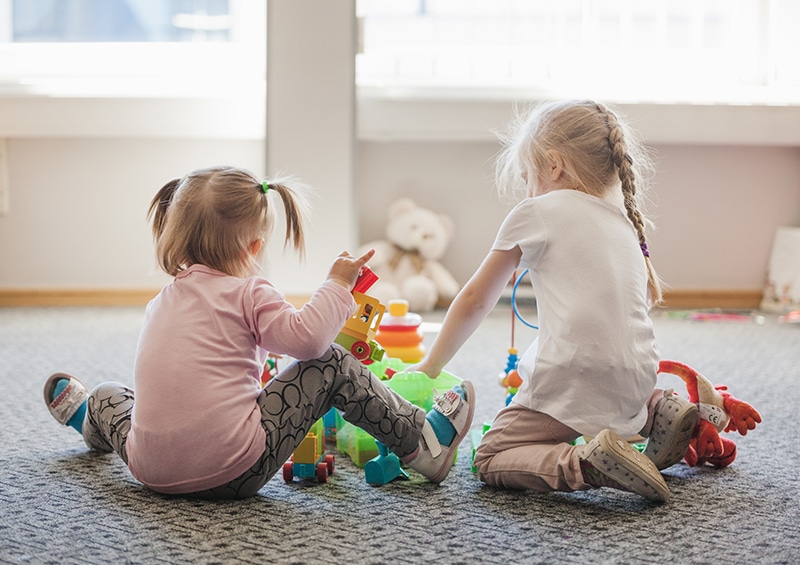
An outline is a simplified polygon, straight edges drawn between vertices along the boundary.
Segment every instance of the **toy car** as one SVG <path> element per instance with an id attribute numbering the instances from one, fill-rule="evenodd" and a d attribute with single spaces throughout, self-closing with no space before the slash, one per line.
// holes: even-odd
<path id="1" fill-rule="evenodd" d="M 328 476 L 334 473 L 334 455 L 324 453 L 324 445 L 325 439 L 323 422 L 321 419 L 316 422 L 289 459 L 282 467 L 284 481 L 290 484 L 296 476 L 303 479 L 316 478 L 319 483 L 326 483 Z"/>

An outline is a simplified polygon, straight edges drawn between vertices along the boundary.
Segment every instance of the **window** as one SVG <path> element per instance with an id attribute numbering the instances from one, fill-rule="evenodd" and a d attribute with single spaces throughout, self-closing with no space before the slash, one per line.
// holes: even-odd
<path id="1" fill-rule="evenodd" d="M 191 0 L 154 2 L 150 0 L 11 0 L 11 41 L 16 43 L 37 42 L 144 42 L 229 41 L 233 23 L 228 0 Z"/>
<path id="2" fill-rule="evenodd" d="M 147 97 L 221 97 L 247 89 L 264 90 L 266 47 L 265 34 L 266 10 L 264 2 L 242 0 L 0 0 L 0 90 L 6 94 L 64 96 Z"/>
<path id="3" fill-rule="evenodd" d="M 357 64 L 358 84 L 363 87 L 384 88 L 460 89 L 469 92 L 513 92 L 531 97 L 591 96 L 619 102 L 800 104 L 800 2 L 786 0 L 358 0 L 358 10 L 362 20 L 362 45 Z"/>

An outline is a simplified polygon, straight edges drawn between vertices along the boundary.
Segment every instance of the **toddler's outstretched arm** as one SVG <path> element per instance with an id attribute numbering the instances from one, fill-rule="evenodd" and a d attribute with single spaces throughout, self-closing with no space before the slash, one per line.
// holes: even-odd
<path id="1" fill-rule="evenodd" d="M 345 250 L 336 258 L 328 273 L 327 279 L 341 285 L 349 291 L 351 291 L 362 269 L 373 256 L 376 251 L 372 248 L 359 257 L 355 257 Z"/>
<path id="2" fill-rule="evenodd" d="M 441 330 L 424 359 L 417 365 L 408 369 L 423 372 L 432 378 L 437 377 L 445 366 L 452 358 L 496 304 L 518 265 L 522 254 L 518 246 L 508 250 L 491 250 L 479 268 L 456 297 L 447 312 Z"/>

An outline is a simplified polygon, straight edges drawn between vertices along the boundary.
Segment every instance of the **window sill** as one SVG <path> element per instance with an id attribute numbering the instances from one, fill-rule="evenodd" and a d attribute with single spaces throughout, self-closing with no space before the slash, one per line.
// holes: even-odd
<path id="1" fill-rule="evenodd" d="M 173 85 L 143 81 L 108 80 L 101 84 L 93 84 L 92 95 L 85 95 L 87 84 L 50 83 L 38 84 L 0 83 L 0 137 L 191 138 L 262 140 L 265 136 L 266 90 L 263 80 L 224 91 L 182 81 Z M 537 96 L 532 92 L 386 89 L 359 87 L 357 91 L 358 124 L 357 138 L 366 141 L 434 141 L 491 142 L 496 140 L 495 132 L 503 131 L 513 117 L 515 106 L 522 106 Z M 783 104 L 623 103 L 617 105 L 649 144 L 683 144 L 800 146 L 800 106 Z"/>
<path id="2" fill-rule="evenodd" d="M 215 91 L 209 86 L 176 81 L 176 85 L 165 85 L 164 81 L 130 80 L 98 80 L 78 83 L 61 80 L 35 83 L 0 83 L 0 137 L 202 138 L 263 140 L 265 128 L 265 87 L 263 81 L 244 85 L 231 91 Z"/>
<path id="3" fill-rule="evenodd" d="M 361 86 L 358 91 L 358 137 L 365 140 L 402 141 L 492 141 L 496 139 L 495 132 L 502 132 L 513 118 L 515 108 L 544 97 L 539 93 L 528 91 L 471 91 L 469 95 L 459 90 L 434 90 L 380 89 Z M 615 104 L 649 144 L 691 144 L 800 146 L 800 105 L 764 102 L 759 104 L 671 103 L 649 103 L 630 102 Z"/>

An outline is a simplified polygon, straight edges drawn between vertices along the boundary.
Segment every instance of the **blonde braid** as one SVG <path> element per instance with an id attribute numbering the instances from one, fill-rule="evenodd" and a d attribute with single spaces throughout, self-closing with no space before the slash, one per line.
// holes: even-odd
<path id="1" fill-rule="evenodd" d="M 613 163 L 617 167 L 627 215 L 637 232 L 640 245 L 648 269 L 648 288 L 653 304 L 658 304 L 662 302 L 663 298 L 661 286 L 658 276 L 650 260 L 646 237 L 644 220 L 638 208 L 636 201 L 636 182 L 632 159 L 628 151 L 624 133 L 614 113 L 598 103 L 597 107 L 600 114 L 604 119 L 608 127 L 608 139 Z"/>

